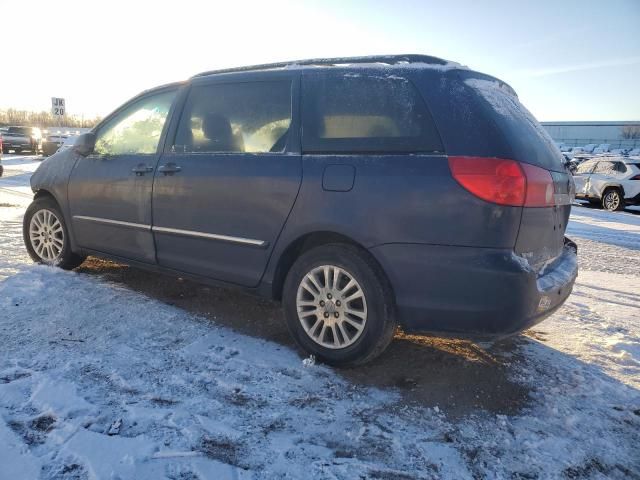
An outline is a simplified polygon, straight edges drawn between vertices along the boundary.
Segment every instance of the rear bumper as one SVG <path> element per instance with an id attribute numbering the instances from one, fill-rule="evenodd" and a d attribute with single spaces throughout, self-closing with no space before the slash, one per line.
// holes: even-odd
<path id="1" fill-rule="evenodd" d="M 395 295 L 400 324 L 406 331 L 453 334 L 461 336 L 504 336 L 524 330 L 541 321 L 562 305 L 572 290 L 577 274 L 577 255 L 572 248 L 565 247 L 563 253 L 539 275 L 531 269 L 524 258 L 516 256 L 512 250 L 466 247 L 438 246 L 411 244 L 389 244 L 372 248 L 371 252 L 378 260 L 390 279 Z"/>

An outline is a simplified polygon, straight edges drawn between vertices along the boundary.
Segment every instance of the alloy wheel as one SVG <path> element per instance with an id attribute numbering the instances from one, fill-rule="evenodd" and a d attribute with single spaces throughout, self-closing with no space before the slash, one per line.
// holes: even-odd
<path id="1" fill-rule="evenodd" d="M 302 279 L 297 290 L 296 303 L 298 318 L 306 334 L 315 342 L 323 347 L 331 349 L 341 349 L 349 346 L 356 342 L 363 332 L 367 321 L 367 305 L 364 293 L 359 283 L 349 272 L 340 267 L 332 265 L 322 265 L 311 270 Z"/>
<path id="2" fill-rule="evenodd" d="M 617 192 L 615 191 L 610 191 L 605 195 L 604 202 L 605 208 L 608 210 L 615 210 L 619 207 L 620 203 L 620 198 Z"/>
<path id="3" fill-rule="evenodd" d="M 29 239 L 34 250 L 44 263 L 54 263 L 60 256 L 64 246 L 64 231 L 61 223 L 55 213 L 47 209 L 40 209 L 31 217 L 29 228 Z"/>

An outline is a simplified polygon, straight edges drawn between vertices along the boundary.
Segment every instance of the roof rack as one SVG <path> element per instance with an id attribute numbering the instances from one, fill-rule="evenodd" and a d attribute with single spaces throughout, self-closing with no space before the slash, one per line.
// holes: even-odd
<path id="1" fill-rule="evenodd" d="M 328 58 L 311 59 L 272 63 L 222 69 L 208 71 L 197 74 L 191 78 L 206 76 L 214 74 L 263 70 L 283 68 L 291 66 L 332 66 L 348 64 L 358 64 L 381 63 L 391 65 L 407 63 L 426 63 L 430 64 L 447 65 L 447 61 L 437 57 L 417 54 L 407 54 L 403 55 L 384 55 Z"/>

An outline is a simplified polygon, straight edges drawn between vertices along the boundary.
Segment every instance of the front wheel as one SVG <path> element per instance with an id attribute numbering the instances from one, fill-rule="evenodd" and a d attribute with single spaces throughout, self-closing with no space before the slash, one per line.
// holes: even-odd
<path id="1" fill-rule="evenodd" d="M 624 210 L 625 206 L 624 200 L 621 195 L 619 190 L 615 188 L 612 188 L 607 190 L 603 196 L 602 201 L 602 205 L 604 209 L 611 211 L 619 211 Z"/>
<path id="2" fill-rule="evenodd" d="M 50 198 L 43 197 L 37 199 L 28 207 L 23 220 L 23 236 L 26 248 L 31 258 L 36 262 L 43 264 L 60 267 L 64 269 L 72 269 L 78 266 L 83 262 L 84 258 L 72 252 L 70 246 L 68 230 L 64 222 L 63 216 L 56 202 Z"/>
<path id="3" fill-rule="evenodd" d="M 378 356 L 391 342 L 396 326 L 395 310 L 392 291 L 380 267 L 366 253 L 349 245 L 333 244 L 312 249 L 298 258 L 287 275 L 283 292 L 283 306 L 288 327 L 296 342 L 306 351 L 328 364 L 341 366 L 363 364 Z"/>

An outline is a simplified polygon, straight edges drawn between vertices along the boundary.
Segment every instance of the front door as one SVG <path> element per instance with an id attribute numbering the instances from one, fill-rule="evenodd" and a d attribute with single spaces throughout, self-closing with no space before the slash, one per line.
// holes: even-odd
<path id="1" fill-rule="evenodd" d="M 154 171 L 158 161 L 158 145 L 168 113 L 176 93 L 175 89 L 164 90 L 148 94 L 121 109 L 97 129 L 95 151 L 86 157 L 80 157 L 71 173 L 68 190 L 70 209 L 76 241 L 80 247 L 149 263 L 155 263 L 155 250 L 151 229 L 151 195 Z"/>
<path id="2" fill-rule="evenodd" d="M 174 269 L 247 286 L 256 286 L 264 271 L 270 254 L 296 198 L 301 181 L 301 155 L 290 151 L 297 136 L 292 133 L 296 128 L 292 119 L 292 78 L 284 77 L 277 80 L 234 83 L 202 83 L 193 85 L 187 97 L 171 150 L 161 157 L 153 188 L 153 228 L 159 264 Z"/>
<path id="3" fill-rule="evenodd" d="M 590 177 L 597 163 L 597 160 L 587 160 L 580 164 L 576 170 L 573 179 L 574 179 L 576 196 L 580 197 L 584 197 L 589 195 Z"/>

